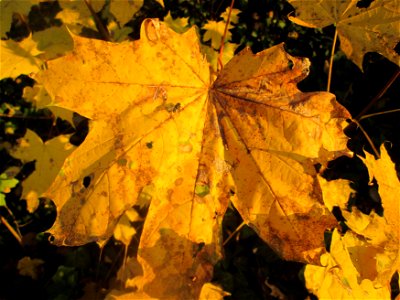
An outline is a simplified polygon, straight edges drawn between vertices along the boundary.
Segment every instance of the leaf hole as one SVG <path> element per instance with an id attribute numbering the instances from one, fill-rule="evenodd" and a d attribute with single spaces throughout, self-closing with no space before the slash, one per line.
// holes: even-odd
<path id="1" fill-rule="evenodd" d="M 359 8 L 368 8 L 374 0 L 361 0 L 357 2 L 356 6 Z"/>
<path id="2" fill-rule="evenodd" d="M 293 70 L 294 66 L 294 62 L 291 60 L 289 60 L 288 63 L 288 68 L 291 70 Z"/>
<path id="3" fill-rule="evenodd" d="M 55 237 L 52 235 L 51 234 L 48 238 L 48 240 L 52 245 L 55 241 Z"/>
<path id="4" fill-rule="evenodd" d="M 86 188 L 88 188 L 91 182 L 91 176 L 86 176 L 85 178 L 84 176 L 83 182 L 83 186 Z"/>

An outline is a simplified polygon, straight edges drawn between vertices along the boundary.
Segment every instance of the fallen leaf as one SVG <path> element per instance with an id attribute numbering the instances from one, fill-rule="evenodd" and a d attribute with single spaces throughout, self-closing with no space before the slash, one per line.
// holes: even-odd
<path id="1" fill-rule="evenodd" d="M 394 49 L 396 45 L 400 40 L 399 36 L 400 28 L 400 0 L 373 0 L 367 8 L 362 8 L 357 6 L 359 1 L 355 0 L 347 1 L 341 1 L 321 0 L 317 1 L 289 0 L 289 3 L 295 7 L 296 11 L 296 17 L 289 16 L 290 20 L 300 25 L 313 28 L 322 28 L 334 24 L 337 29 L 340 41 L 341 48 L 348 58 L 352 60 L 361 69 L 364 54 L 368 52 L 378 52 L 393 62 L 399 65 L 400 58 Z"/>
<path id="2" fill-rule="evenodd" d="M 88 137 L 66 160 L 61 171 L 46 194 L 56 202 L 58 217 L 50 231 L 56 245 L 77 245 L 109 238 L 120 216 L 133 205 L 150 205 L 140 240 L 138 260 L 143 269 L 139 292 L 149 296 L 182 299 L 198 298 L 204 283 L 212 279 L 213 266 L 221 257 L 221 222 L 231 199 L 244 219 L 285 259 L 317 262 L 319 253 L 324 252 L 323 231 L 337 223 L 324 206 L 314 166 L 343 153 L 347 139 L 342 132 L 342 124 L 349 115 L 330 93 L 301 93 L 295 85 L 308 74 L 308 60 L 289 56 L 280 45 L 256 54 L 245 49 L 229 62 L 214 82 L 208 65 L 200 51 L 195 28 L 179 35 L 157 20 L 145 20 L 141 26 L 141 40 L 116 44 L 73 36 L 75 46 L 73 54 L 48 62 L 48 69 L 34 77 L 44 85 L 56 104 L 91 119 Z"/>

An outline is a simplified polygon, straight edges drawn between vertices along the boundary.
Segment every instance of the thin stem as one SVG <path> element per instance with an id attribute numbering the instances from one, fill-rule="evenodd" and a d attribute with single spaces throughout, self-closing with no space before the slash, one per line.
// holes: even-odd
<path id="1" fill-rule="evenodd" d="M 358 121 L 355 119 L 351 120 L 354 122 L 355 122 L 362 132 L 366 138 L 372 149 L 377 158 L 380 158 L 380 155 L 378 151 L 374 145 L 370 137 L 369 136 Z"/>
<path id="2" fill-rule="evenodd" d="M 219 52 L 218 63 L 217 71 L 218 69 L 218 71 L 222 69 L 223 67 L 222 57 L 223 57 L 224 44 L 226 36 L 230 21 L 232 9 L 233 9 L 234 1 L 235 0 L 232 0 L 230 6 L 229 12 L 226 24 L 224 29 L 224 33 L 221 39 L 221 44 Z"/>
<path id="3" fill-rule="evenodd" d="M 5 225 L 10 232 L 16 239 L 19 243 L 20 244 L 22 244 L 22 238 L 20 234 L 13 228 L 3 216 L 0 216 L 1 222 L 2 223 Z"/>
<path id="4" fill-rule="evenodd" d="M 99 31 L 99 32 L 106 41 L 112 41 L 112 39 L 110 34 L 108 30 L 104 25 L 96 13 L 91 5 L 90 0 L 84 0 L 84 1 L 90 12 L 95 22 L 96 26 Z"/>
<path id="5" fill-rule="evenodd" d="M 328 77 L 327 88 L 327 92 L 330 92 L 331 80 L 332 74 L 332 70 L 333 62 L 335 51 L 337 40 L 338 33 L 337 28 L 336 26 L 335 28 L 335 32 L 332 46 L 329 65 Z"/>
<path id="6" fill-rule="evenodd" d="M 236 233 L 240 231 L 242 227 L 246 225 L 245 221 L 244 223 L 243 221 L 235 230 L 235 231 L 231 233 L 227 239 L 223 242 L 223 246 L 225 246 L 233 237 Z"/>
<path id="7" fill-rule="evenodd" d="M 397 70 L 392 76 L 386 84 L 382 89 L 370 102 L 354 119 L 361 120 L 361 118 L 377 101 L 384 95 L 389 88 L 395 81 L 400 74 L 400 69 L 397 69 Z"/>
<path id="8" fill-rule="evenodd" d="M 379 112 L 371 114 L 365 115 L 360 117 L 359 120 L 360 121 L 367 118 L 376 116 L 381 115 L 387 114 L 389 113 L 400 112 L 400 109 L 396 109 L 387 111 L 381 112 Z"/>

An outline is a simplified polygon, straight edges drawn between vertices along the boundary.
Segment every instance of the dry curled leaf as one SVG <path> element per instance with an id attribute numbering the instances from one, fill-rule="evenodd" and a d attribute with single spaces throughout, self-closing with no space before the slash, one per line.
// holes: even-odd
<path id="1" fill-rule="evenodd" d="M 221 256 L 221 221 L 231 199 L 244 219 L 285 259 L 316 262 L 323 249 L 323 233 L 326 228 L 334 226 L 336 221 L 322 203 L 322 195 L 314 166 L 344 152 L 346 141 L 341 125 L 350 114 L 328 93 L 301 93 L 295 85 L 308 74 L 308 60 L 289 56 L 280 45 L 256 54 L 246 49 L 229 62 L 216 79 L 212 78 L 208 64 L 201 53 L 195 28 L 179 35 L 157 20 L 144 20 L 139 41 L 116 44 L 74 36 L 75 50 L 65 57 L 48 62 L 48 69 L 34 77 L 43 84 L 58 106 L 75 111 L 91 120 L 90 131 L 85 141 L 69 157 L 47 194 L 57 204 L 58 218 L 50 231 L 58 245 L 76 245 L 109 238 L 119 218 L 132 205 L 150 205 L 140 240 L 138 259 L 143 269 L 139 292 L 148 296 L 185 299 L 197 298 L 204 283 L 212 279 L 213 266 Z"/>

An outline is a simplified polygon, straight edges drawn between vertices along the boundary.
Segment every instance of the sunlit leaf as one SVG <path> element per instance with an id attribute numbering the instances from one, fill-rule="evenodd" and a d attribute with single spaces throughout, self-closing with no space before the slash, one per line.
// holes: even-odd
<path id="1" fill-rule="evenodd" d="M 20 42 L 16 42 L 12 40 L 1 40 L 1 59 L 0 78 L 10 77 L 15 78 L 22 74 L 28 75 L 33 72 L 38 72 L 43 61 L 37 57 L 42 52 L 38 50 L 36 42 L 32 40 L 31 36 L 26 38 Z"/>
<path id="2" fill-rule="evenodd" d="M 201 53 L 195 28 L 179 35 L 157 20 L 144 20 L 139 41 L 116 44 L 74 36 L 74 52 L 64 57 L 48 62 L 48 69 L 34 77 L 44 85 L 56 105 L 76 112 L 91 119 L 89 134 L 84 142 L 66 160 L 60 173 L 46 193 L 57 205 L 58 219 L 50 230 L 57 245 L 76 245 L 109 238 L 120 216 L 133 205 L 149 205 L 138 251 L 138 260 L 143 269 L 143 275 L 136 279 L 138 291 L 151 297 L 178 299 L 198 298 L 204 283 L 212 279 L 213 265 L 221 258 L 221 228 L 222 218 L 231 199 L 247 223 L 284 258 L 317 263 L 320 253 L 324 252 L 323 235 L 325 229 L 336 225 L 335 219 L 324 206 L 314 164 L 325 164 L 327 160 L 344 153 L 347 138 L 342 134 L 342 124 L 349 114 L 329 93 L 301 93 L 295 85 L 308 74 L 308 60 L 292 57 L 279 45 L 254 55 L 245 49 L 229 62 L 214 81 L 208 64 Z"/>

